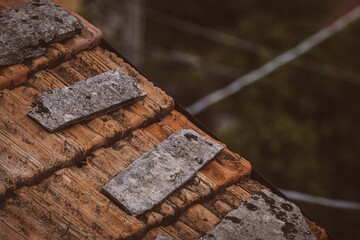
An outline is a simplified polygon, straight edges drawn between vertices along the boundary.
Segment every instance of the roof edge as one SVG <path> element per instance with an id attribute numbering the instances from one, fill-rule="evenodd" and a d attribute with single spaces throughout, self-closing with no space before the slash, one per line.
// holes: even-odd
<path id="1" fill-rule="evenodd" d="M 197 127 L 213 138 L 223 143 L 224 142 L 213 133 L 202 123 L 194 116 L 187 111 L 174 97 L 175 106 L 175 110 L 179 112 L 185 116 Z M 257 171 L 253 167 L 250 178 L 269 188 L 272 192 L 285 199 L 292 202 L 289 198 L 288 198 L 273 184 Z M 128 64 L 154 84 L 155 86 L 159 87 L 159 85 L 151 79 L 134 65 L 116 49 L 112 46 L 103 38 L 99 46 L 109 51 L 114 53 L 121 58 Z M 323 228 L 326 232 L 328 236 L 329 240 L 336 240 L 333 234 L 330 233 L 327 229 Z M 309 215 L 300 208 L 302 214 L 307 218 L 313 222 L 313 218 L 309 217 Z M 228 146 L 228 149 L 232 151 L 231 147 Z"/>

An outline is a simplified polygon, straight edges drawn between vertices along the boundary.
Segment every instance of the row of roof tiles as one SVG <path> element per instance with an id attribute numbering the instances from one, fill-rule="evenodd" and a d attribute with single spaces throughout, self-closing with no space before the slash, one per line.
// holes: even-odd
<path id="1" fill-rule="evenodd" d="M 5 194 L 6 190 L 13 190 L 41 179 L 55 170 L 75 163 L 81 160 L 99 147 L 107 145 L 123 137 L 133 130 L 156 121 L 162 116 L 168 113 L 173 107 L 173 100 L 134 70 L 130 66 L 103 49 L 98 48 L 78 54 L 71 60 L 52 69 L 38 72 L 24 85 L 11 90 L 6 89 L 2 91 L 0 104 L 3 113 L 0 117 L 0 128 L 3 140 L 3 149 L 12 154 L 4 158 L 0 165 L 4 177 L 0 183 L 1 189 L 0 196 Z M 126 73 L 132 75 L 139 83 L 142 89 L 147 92 L 147 97 L 128 107 L 79 124 L 74 125 L 54 134 L 50 134 L 41 126 L 25 115 L 32 109 L 32 104 L 37 94 L 58 87 L 64 87 L 108 70 L 122 68 Z M 13 146 L 18 146 L 22 149 L 17 151 Z"/>
<path id="2" fill-rule="evenodd" d="M 161 235 L 181 239 L 196 239 L 205 235 L 217 226 L 228 213 L 242 205 L 249 199 L 265 187 L 250 179 L 251 169 L 249 162 L 232 152 L 222 143 L 213 139 L 181 114 L 174 110 L 174 100 L 140 74 L 135 69 L 113 53 L 96 46 L 101 38 L 101 32 L 78 15 L 56 1 L 57 4 L 76 17 L 81 22 L 82 28 L 77 34 L 59 42 L 50 42 L 43 54 L 13 65 L 0 67 L 0 158 L 0 239 L 155 239 Z M 105 196 L 102 189 L 116 175 L 127 170 L 127 167 L 166 140 L 172 133 L 184 129 L 191 129 L 225 149 L 203 168 L 193 173 L 193 177 L 182 186 L 173 187 L 174 192 L 148 210 L 135 217 Z M 80 123 L 73 123 L 65 128 L 51 133 L 26 115 L 32 108 L 38 95 L 47 91 L 72 85 L 111 70 L 117 69 L 133 79 L 146 94 L 143 98 L 124 107 Z M 10 9 L 31 2 L 27 0 L 2 1 L 0 3 L 0 10 Z M 313 233 L 320 239 L 327 239 L 326 232 L 311 221 L 306 219 L 308 225 Z M 279 234 L 284 238 L 293 238 L 292 231 Z M 48 1 L 36 1 L 42 4 Z"/>
<path id="3" fill-rule="evenodd" d="M 222 153 L 204 168 L 198 172 L 192 180 L 179 189 L 153 210 L 136 218 L 126 213 L 101 194 L 102 187 L 114 176 L 139 157 L 167 138 L 172 133 L 184 127 L 194 129 L 202 134 L 202 132 L 177 112 L 172 112 L 161 121 L 143 129 L 137 129 L 124 139 L 117 142 L 109 147 L 96 150 L 79 165 L 60 170 L 39 184 L 28 187 L 23 187 L 16 191 L 16 196 L 9 195 L 6 200 L 6 204 L 1 208 L 2 218 L 9 227 L 17 229 L 23 226 L 24 231 L 20 234 L 31 238 L 34 234 L 45 238 L 52 236 L 60 238 L 64 230 L 60 225 L 67 221 L 71 222 L 73 230 L 83 232 L 93 238 L 124 238 L 129 235 L 133 237 L 141 235 L 148 228 L 152 228 L 171 219 L 182 212 L 188 207 L 210 195 L 214 194 L 226 186 L 239 180 L 244 181 L 249 178 L 251 169 L 248 162 L 227 150 Z M 80 233 L 73 234 L 69 231 L 69 236 L 75 237 Z M 64 219 L 61 221 L 57 221 L 62 215 Z M 30 226 L 37 226 L 33 229 L 29 229 Z M 53 231 L 59 228 L 63 231 Z M 44 220 L 46 216 L 51 219 Z"/>

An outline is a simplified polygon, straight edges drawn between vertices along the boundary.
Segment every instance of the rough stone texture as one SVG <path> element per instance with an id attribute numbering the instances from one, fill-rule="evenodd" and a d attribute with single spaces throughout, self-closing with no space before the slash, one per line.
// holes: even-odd
<path id="1" fill-rule="evenodd" d="M 44 0 L 37 2 L 27 4 L 18 8 L 0 12 L 0 24 L 1 28 L 0 35 L 0 66 L 10 65 L 21 62 L 28 58 L 32 58 L 37 57 L 43 54 L 50 43 L 57 42 L 73 36 L 79 32 L 83 26 L 75 16 L 71 15 L 53 3 Z"/>
<path id="2" fill-rule="evenodd" d="M 227 240 L 250 239 L 269 239 L 310 240 L 316 240 L 316 238 L 310 230 L 305 220 L 298 207 L 292 203 L 283 199 L 267 190 L 263 190 L 242 204 L 239 208 L 229 212 L 219 224 L 204 237 L 200 239 L 206 240 L 221 239 Z"/>
<path id="3" fill-rule="evenodd" d="M 90 119 L 108 112 L 113 111 L 122 106 L 132 103 L 146 95 L 133 78 L 126 74 L 125 74 L 121 68 L 115 70 L 106 72 L 76 83 L 69 87 L 65 87 L 61 89 L 54 89 L 43 93 L 38 96 L 36 105 L 28 115 L 36 120 L 49 131 L 53 132 L 65 126 L 84 120 Z"/>
<path id="4" fill-rule="evenodd" d="M 155 240 L 173 240 L 173 238 L 172 237 L 158 236 L 157 236 Z"/>
<path id="5" fill-rule="evenodd" d="M 136 160 L 123 171 L 113 178 L 103 189 L 107 195 L 127 211 L 133 215 L 139 215 L 151 209 L 158 204 L 192 177 L 201 168 L 205 165 L 221 151 L 223 147 L 212 141 L 211 141 L 192 130 L 187 129 L 175 132 L 167 139 L 153 149 Z"/>

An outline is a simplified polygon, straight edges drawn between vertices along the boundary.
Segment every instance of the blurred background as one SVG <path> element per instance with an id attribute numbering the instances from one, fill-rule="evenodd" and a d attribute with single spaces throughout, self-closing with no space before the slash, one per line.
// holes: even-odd
<path id="1" fill-rule="evenodd" d="M 326 198 L 360 202 L 360 19 L 304 55 L 229 97 L 196 114 L 197 118 L 234 150 L 250 161 L 255 168 L 280 189 L 290 190 Z M 225 86 L 245 74 L 261 66 L 277 55 L 293 47 L 360 4 L 360 0 L 295 0 L 291 1 L 201 0 L 196 1 L 134 0 L 70 0 L 64 1 L 102 30 L 107 41 L 147 76 L 185 107 L 191 106 L 194 102 L 212 92 Z M 319 198 L 309 204 L 299 198 L 296 202 L 310 217 L 328 230 L 339 239 L 359 239 L 357 229 L 360 225 L 359 204 L 347 209 L 320 205 Z"/>

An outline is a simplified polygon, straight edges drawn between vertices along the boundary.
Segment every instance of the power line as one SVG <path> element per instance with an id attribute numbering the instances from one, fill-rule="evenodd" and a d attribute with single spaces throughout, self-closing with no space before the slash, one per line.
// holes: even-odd
<path id="1" fill-rule="evenodd" d="M 158 46 L 152 45 L 147 45 L 148 50 L 147 53 L 156 57 L 170 61 L 174 61 L 195 67 L 201 67 L 210 72 L 215 70 L 215 74 L 223 75 L 228 77 L 228 74 L 237 74 L 237 69 L 232 69 L 228 72 L 227 66 L 219 66 L 222 67 L 226 67 L 221 71 L 217 72 L 218 67 L 214 68 L 211 67 L 212 62 L 210 62 L 210 66 L 206 66 L 199 58 L 193 57 L 188 54 L 181 52 L 174 51 L 170 51 L 164 48 Z M 307 203 L 321 205 L 326 207 L 342 209 L 351 210 L 360 210 L 360 203 L 355 202 L 336 199 L 330 199 L 322 197 L 315 196 L 290 190 L 285 190 L 281 189 L 280 191 L 284 193 L 290 200 Z"/>
<path id="2" fill-rule="evenodd" d="M 202 26 L 158 11 L 153 9 L 146 8 L 146 18 L 157 23 L 200 37 L 216 42 L 220 44 L 235 48 L 252 54 L 261 55 L 267 54 L 268 55 L 274 56 L 280 53 L 279 51 L 260 44 L 255 43 L 230 34 L 225 33 Z M 358 84 L 360 77 L 359 75 L 332 66 L 307 59 L 300 58 L 290 64 L 294 65 L 294 66 L 329 77 L 339 79 Z"/>
<path id="3" fill-rule="evenodd" d="M 360 5 L 330 25 L 322 29 L 293 48 L 279 55 L 259 68 L 239 78 L 227 86 L 211 93 L 197 101 L 186 109 L 191 113 L 195 115 L 201 112 L 213 104 L 235 93 L 244 87 L 259 80 L 295 59 L 308 51 L 330 37 L 342 30 L 351 23 L 360 17 Z"/>
<path id="4" fill-rule="evenodd" d="M 328 207 L 335 208 L 353 210 L 360 210 L 360 203 L 349 201 L 334 199 L 330 199 L 311 195 L 290 190 L 279 190 L 286 196 L 291 200 L 308 203 L 320 205 Z"/>
<path id="5" fill-rule="evenodd" d="M 164 48 L 156 45 L 152 45 L 146 44 L 146 50 L 144 53 L 157 58 L 162 59 L 169 62 L 175 62 L 192 67 L 196 68 L 200 68 L 205 71 L 225 77 L 231 78 L 235 78 L 241 74 L 237 68 L 215 62 L 214 61 L 204 60 L 203 58 L 181 51 L 177 51 Z M 316 62 L 314 61 L 308 60 L 306 61 L 299 61 L 295 63 L 299 68 L 310 71 L 314 73 L 320 74 L 329 78 L 337 79 L 349 82 L 355 84 L 360 85 L 360 76 L 355 74 L 337 69 L 334 69 L 325 65 Z"/>
<path id="6" fill-rule="evenodd" d="M 238 70 L 235 68 L 209 61 L 206 61 L 200 58 L 191 56 L 185 53 L 177 51 L 173 51 L 157 46 L 147 44 L 149 54 L 169 61 L 175 61 L 190 65 L 194 67 L 201 67 L 210 72 L 229 77 L 238 76 Z M 189 24 L 186 28 L 180 27 L 179 30 L 184 30 L 195 35 L 207 38 L 211 40 L 249 52 L 257 54 L 261 54 L 265 51 L 275 54 L 277 51 L 271 49 L 255 43 L 240 39 L 234 36 L 207 29 L 179 19 L 176 20 L 184 23 Z M 335 199 L 330 199 L 311 195 L 289 190 L 280 190 L 290 199 L 296 201 L 311 203 L 334 208 L 354 210 L 360 210 L 360 203 Z M 358 83 L 359 77 L 354 74 L 334 68 L 324 64 L 309 60 L 302 60 L 301 61 L 297 60 L 294 64 L 301 68 L 322 74 L 328 75 L 330 77 L 340 78 Z M 170 26 L 174 25 L 166 19 L 167 20 L 160 22 Z M 180 26 L 184 24 L 177 24 Z M 335 30 L 340 31 L 341 29 Z M 170 18 L 177 19 L 172 17 Z"/>
<path id="7" fill-rule="evenodd" d="M 191 34 L 225 45 L 239 49 L 253 54 L 262 55 L 265 53 L 272 56 L 280 52 L 270 48 L 238 37 L 201 26 L 172 16 L 152 9 L 146 8 L 146 15 L 143 16 L 153 21 Z M 319 74 L 336 79 L 338 79 L 357 84 L 359 84 L 360 76 L 354 73 L 342 70 L 329 65 L 306 59 L 298 59 L 292 63 L 292 64 L 300 68 Z M 194 67 L 200 67 L 205 70 L 210 70 L 210 72 L 227 77 L 231 76 L 236 72 L 232 69 L 226 72 L 226 68 L 232 68 L 225 65 L 222 69 L 220 65 L 213 62 L 208 64 L 203 61 L 204 64 L 197 65 L 189 61 L 183 61 L 186 59 L 181 56 L 176 58 L 182 63 L 187 63 Z M 175 59 L 174 54 L 170 53 L 171 56 L 166 56 L 158 51 L 158 53 L 154 53 L 154 50 L 151 50 L 151 55 L 161 58 L 165 60 L 174 61 Z M 119 8 L 119 4 L 114 4 L 111 2 L 104 1 L 102 4 L 112 8 Z M 211 65 L 220 67 L 220 70 L 212 70 L 211 69 Z M 122 11 L 128 12 L 128 9 L 122 9 Z"/>
<path id="8" fill-rule="evenodd" d="M 192 22 L 186 21 L 158 11 L 153 9 L 146 8 L 146 15 L 143 16 L 153 21 L 200 37 L 225 45 L 236 48 L 249 53 L 260 55 L 266 53 L 270 55 L 274 55 L 279 53 L 279 51 L 238 37 L 233 35 L 207 28 L 196 24 Z M 298 59 L 290 64 L 292 64 L 302 69 L 308 70 L 325 76 L 350 82 L 357 84 L 359 84 L 360 76 L 354 73 L 337 68 L 332 66 L 307 59 Z M 119 8 L 119 5 L 104 1 L 102 4 L 112 8 Z M 230 75 L 225 72 L 219 75 L 229 76 Z M 122 11 L 126 12 L 130 11 L 127 9 L 122 9 Z M 133 14 L 135 13 L 131 12 L 129 13 Z"/>

